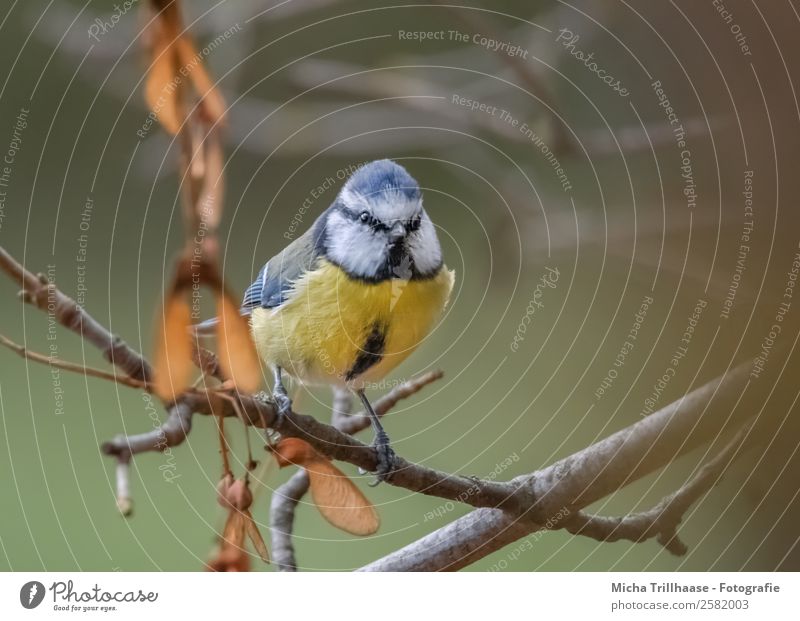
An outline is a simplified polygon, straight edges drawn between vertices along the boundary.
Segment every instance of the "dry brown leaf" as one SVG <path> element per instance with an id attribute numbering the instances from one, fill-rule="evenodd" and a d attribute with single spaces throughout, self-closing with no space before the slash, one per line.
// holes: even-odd
<path id="1" fill-rule="evenodd" d="M 187 108 L 183 96 L 190 85 L 199 99 L 198 110 L 206 122 L 213 125 L 224 120 L 226 105 L 223 97 L 215 86 L 204 65 L 202 58 L 188 35 L 183 34 L 178 2 L 166 3 L 157 3 L 158 17 L 152 28 L 152 60 L 145 88 L 145 96 L 147 104 L 167 131 L 176 135 L 186 118 Z"/>
<path id="2" fill-rule="evenodd" d="M 251 337 L 247 319 L 240 314 L 238 303 L 234 302 L 228 292 L 223 290 L 218 299 L 218 312 L 219 322 L 217 328 L 218 353 L 221 369 L 225 378 L 232 379 L 238 389 L 245 392 L 255 392 L 261 384 L 261 369 L 256 349 Z"/>
<path id="3" fill-rule="evenodd" d="M 165 129 L 172 134 L 176 134 L 180 128 L 185 116 L 181 94 L 180 82 L 176 78 L 178 74 L 178 56 L 172 43 L 177 30 L 173 33 L 172 28 L 163 23 L 163 16 L 161 22 L 156 26 L 153 43 L 152 60 L 145 86 L 145 98 L 148 106 Z"/>
<path id="4" fill-rule="evenodd" d="M 238 549 L 243 549 L 245 533 L 245 520 L 243 514 L 236 510 L 231 510 L 226 521 L 222 536 L 222 547 L 231 546 Z"/>
<path id="5" fill-rule="evenodd" d="M 207 562 L 206 567 L 209 571 L 220 572 L 246 572 L 250 571 L 250 557 L 246 550 L 220 546 L 218 553 Z"/>
<path id="6" fill-rule="evenodd" d="M 269 564 L 269 555 L 267 547 L 249 510 L 253 500 L 247 479 L 240 479 L 232 480 L 232 476 L 228 473 L 223 478 L 218 486 L 218 502 L 224 506 L 229 507 L 229 511 L 222 537 L 220 558 L 227 549 L 243 550 L 245 534 L 249 537 L 261 559 Z M 236 553 L 230 553 L 231 557 L 235 558 Z"/>
<path id="7" fill-rule="evenodd" d="M 280 440 L 278 444 L 271 449 L 280 468 L 292 465 L 297 465 L 304 466 L 307 464 L 323 458 L 313 449 L 310 444 L 298 438 L 288 437 Z"/>
<path id="8" fill-rule="evenodd" d="M 312 498 L 320 513 L 333 525 L 353 535 L 364 536 L 373 534 L 379 529 L 380 519 L 375 508 L 354 483 L 328 459 L 317 453 L 311 445 L 298 438 L 284 438 L 272 449 L 279 466 L 297 465 L 305 468 L 308 474 Z"/>
<path id="9" fill-rule="evenodd" d="M 192 345 L 188 335 L 191 324 L 191 310 L 181 291 L 172 291 L 165 302 L 162 320 L 156 332 L 156 338 L 154 376 L 154 391 L 162 400 L 173 400 L 188 388 L 194 366 L 192 356 Z"/>
<path id="10" fill-rule="evenodd" d="M 253 518 L 249 511 L 244 511 L 244 520 L 247 533 L 256 551 L 259 555 L 262 561 L 269 563 L 270 559 L 267 547 Z"/>
<path id="11" fill-rule="evenodd" d="M 200 101 L 200 109 L 206 121 L 212 124 L 223 121 L 226 109 L 226 104 L 203 64 L 202 59 L 191 40 L 186 35 L 176 39 L 175 46 L 177 57 L 184 74 L 188 75 Z"/>
<path id="12" fill-rule="evenodd" d="M 199 99 L 198 111 L 206 122 L 213 125 L 224 120 L 226 105 L 223 97 L 215 86 L 204 65 L 202 56 L 197 51 L 190 37 L 183 33 L 178 4 L 174 2 L 155 7 L 159 10 L 157 21 L 153 24 L 151 39 L 152 60 L 145 86 L 145 97 L 148 105 L 165 129 L 175 135 L 185 120 L 187 112 L 185 95 L 190 85 Z"/>
<path id="13" fill-rule="evenodd" d="M 336 527 L 353 535 L 362 536 L 372 535 L 379 529 L 380 521 L 377 511 L 351 479 L 329 461 L 324 460 L 313 463 L 306 467 L 308 473 L 312 498 L 323 517 Z"/>

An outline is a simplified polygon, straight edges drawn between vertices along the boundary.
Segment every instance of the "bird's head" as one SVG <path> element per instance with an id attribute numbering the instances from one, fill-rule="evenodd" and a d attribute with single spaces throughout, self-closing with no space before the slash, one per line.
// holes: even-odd
<path id="1" fill-rule="evenodd" d="M 378 160 L 362 166 L 348 180 L 327 213 L 322 234 L 322 240 L 326 256 L 354 277 L 370 280 L 383 280 L 389 278 L 423 277 L 435 274 L 442 265 L 441 250 L 433 224 L 422 206 L 422 195 L 418 183 L 403 167 L 390 160 Z"/>

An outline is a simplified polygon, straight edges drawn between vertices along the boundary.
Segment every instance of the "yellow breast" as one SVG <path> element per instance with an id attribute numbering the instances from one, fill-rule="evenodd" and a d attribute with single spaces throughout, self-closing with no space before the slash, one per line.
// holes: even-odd
<path id="1" fill-rule="evenodd" d="M 271 366 L 280 366 L 289 374 L 304 382 L 343 385 L 358 388 L 380 379 L 404 360 L 426 336 L 446 305 L 454 283 L 454 273 L 444 266 L 434 278 L 415 280 L 395 279 L 373 284 L 354 279 L 328 261 L 322 260 L 318 268 L 305 273 L 296 283 L 289 299 L 276 309 L 254 309 L 251 324 L 254 339 L 262 359 Z"/>

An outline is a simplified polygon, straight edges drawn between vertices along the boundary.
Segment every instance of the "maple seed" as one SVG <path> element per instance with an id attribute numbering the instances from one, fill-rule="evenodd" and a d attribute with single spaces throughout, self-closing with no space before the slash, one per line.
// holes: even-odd
<path id="1" fill-rule="evenodd" d="M 183 292 L 176 287 L 169 293 L 164 303 L 163 318 L 156 332 L 157 339 L 155 348 L 154 383 L 155 393 L 163 400 L 173 400 L 187 389 L 194 366 L 192 359 L 191 342 L 187 336 L 191 323 L 191 309 L 183 297 Z"/>
<path id="2" fill-rule="evenodd" d="M 379 528 L 380 520 L 375 508 L 351 480 L 328 459 L 320 454 L 308 443 L 298 438 L 285 438 L 272 449 L 277 463 L 282 468 L 292 464 L 305 468 L 308 475 L 312 498 L 323 517 L 336 527 L 353 535 L 364 536 L 374 534 Z"/>
<path id="3" fill-rule="evenodd" d="M 224 474 L 222 478 L 217 485 L 217 500 L 220 505 L 227 508 L 229 503 L 226 499 L 229 490 L 234 481 L 233 473 L 227 472 L 229 473 Z"/>
<path id="4" fill-rule="evenodd" d="M 247 511 L 252 504 L 253 498 L 251 491 L 250 493 L 249 487 L 244 479 L 237 479 L 229 487 L 225 496 L 225 500 L 230 507 L 239 511 Z"/>

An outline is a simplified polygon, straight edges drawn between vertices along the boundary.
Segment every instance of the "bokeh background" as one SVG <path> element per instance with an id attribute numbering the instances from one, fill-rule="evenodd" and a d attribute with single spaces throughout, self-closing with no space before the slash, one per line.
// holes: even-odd
<path id="1" fill-rule="evenodd" d="M 795 2 L 727 0 L 719 5 L 686 1 L 466 2 L 462 8 L 389 2 L 310 0 L 246 2 L 197 0 L 185 3 L 185 17 L 201 49 L 226 32 L 204 58 L 229 103 L 226 208 L 223 229 L 226 280 L 242 292 L 265 260 L 281 249 L 299 216 L 302 231 L 328 206 L 352 165 L 386 156 L 400 161 L 419 181 L 458 284 L 448 313 L 426 344 L 387 380 L 387 387 L 422 370 L 441 367 L 446 378 L 393 410 L 386 422 L 396 450 L 406 458 L 447 471 L 505 479 L 542 467 L 636 421 L 679 344 L 698 299 L 706 305 L 680 365 L 658 401 L 660 407 L 758 353 L 779 306 L 800 239 L 797 205 L 800 114 L 796 93 L 800 20 Z M 0 8 L 0 152 L 9 156 L 0 209 L 0 243 L 32 270 L 45 273 L 109 327 L 145 353 L 152 350 L 153 317 L 182 234 L 175 144 L 156 126 L 138 135 L 148 118 L 141 87 L 147 65 L 140 34 L 146 16 L 137 2 L 122 14 L 113 1 L 13 1 Z M 114 464 L 97 450 L 103 439 L 153 428 L 147 400 L 134 390 L 27 362 L 4 348 L 0 353 L 0 568 L 7 570 L 201 570 L 224 519 L 213 492 L 220 470 L 214 423 L 198 416 L 188 441 L 167 455 L 145 454 L 134 459 L 134 517 L 122 519 L 114 505 Z M 509 546 L 474 565 L 469 570 L 800 570 L 796 422 L 791 422 L 798 375 L 790 363 L 774 388 L 776 424 L 771 443 L 738 461 L 724 481 L 689 512 L 680 532 L 690 552 L 675 558 L 653 542 L 605 544 L 560 532 L 533 535 L 530 547 Z M 390 552 L 462 515 L 468 508 L 384 485 L 365 491 L 379 508 L 383 524 L 377 536 L 360 540 L 336 531 L 307 503 L 299 508 L 295 532 L 299 564 L 307 570 L 352 569 Z M 0 332 L 36 351 L 103 367 L 99 354 L 62 328 L 49 338 L 48 316 L 21 303 L 11 282 L 0 277 Z M 647 507 L 684 481 L 709 454 L 700 449 L 592 507 L 609 515 Z M 271 470 L 258 481 L 254 513 L 266 534 L 270 491 L 290 474 Z M 656 91 L 658 80 L 686 131 L 690 178 Z M 296 395 L 296 409 L 327 419 L 331 396 L 318 389 Z M 644 298 L 653 300 L 623 367 L 613 367 Z M 800 299 L 788 311 L 776 347 L 792 348 L 798 336 Z M 528 311 L 537 283 L 551 268 L 560 274 L 533 314 Z M 587 54 L 628 93 L 623 97 L 573 54 Z M 398 31 L 445 31 L 444 40 L 404 40 Z M 476 35 L 521 47 L 512 59 Z M 245 459 L 243 434 L 230 434 L 238 460 Z M 595 393 L 611 368 L 618 374 L 601 398 Z M 738 285 L 728 317 L 721 316 L 734 279 Z M 738 252 L 750 219 L 753 226 L 744 260 Z M 483 110 L 458 104 L 454 96 L 484 104 Z M 745 212 L 745 189 L 752 189 L 752 218 Z M 537 144 L 520 128 L 524 122 L 543 141 Z M 526 312 L 531 320 L 512 350 Z M 567 48 L 562 28 L 579 37 Z M 468 35 L 451 41 L 450 30 Z"/>

